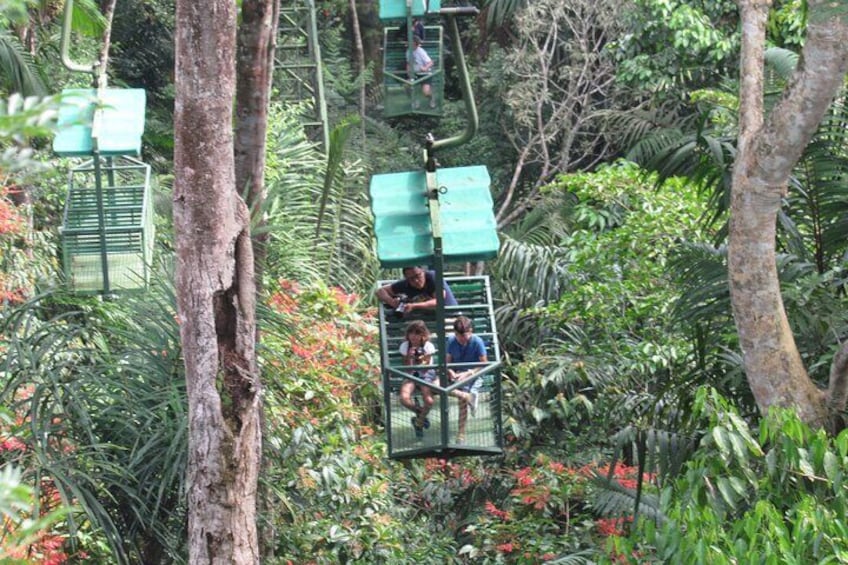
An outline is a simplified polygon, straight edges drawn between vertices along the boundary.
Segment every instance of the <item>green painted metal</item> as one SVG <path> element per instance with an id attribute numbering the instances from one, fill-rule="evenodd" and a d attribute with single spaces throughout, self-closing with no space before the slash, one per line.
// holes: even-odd
<path id="1" fill-rule="evenodd" d="M 411 54 L 407 48 L 407 38 L 403 38 L 400 27 L 385 27 L 384 32 L 383 86 L 384 85 L 383 113 L 385 117 L 394 117 L 412 114 L 434 116 L 441 116 L 444 98 L 443 33 L 441 26 L 425 26 L 425 39 L 422 46 L 434 62 L 432 73 L 418 76 L 408 72 L 407 61 L 411 59 Z M 429 82 L 432 93 L 432 98 L 424 97 L 422 86 Z"/>
<path id="2" fill-rule="evenodd" d="M 382 20 L 390 20 L 406 18 L 407 15 L 416 16 L 423 16 L 429 14 L 437 14 L 441 9 L 441 0 L 410 0 L 409 7 L 406 0 L 381 0 L 379 4 L 379 18 Z"/>
<path id="3" fill-rule="evenodd" d="M 90 73 L 94 74 L 98 65 L 96 61 L 88 63 L 79 63 L 72 60 L 70 56 L 70 40 L 73 17 L 72 18 L 74 1 L 72 0 L 65 0 L 63 16 L 63 23 L 60 46 L 61 59 L 64 66 L 70 70 L 76 72 Z"/>
<path id="4" fill-rule="evenodd" d="M 129 157 L 96 157 L 74 168 L 69 172 L 69 189 L 66 201 L 61 231 L 63 266 L 68 285 L 73 292 L 109 293 L 120 290 L 142 289 L 149 283 L 153 252 L 155 229 L 150 182 L 151 171 L 149 165 Z"/>
<path id="5" fill-rule="evenodd" d="M 53 151 L 61 156 L 92 156 L 96 151 L 102 156 L 139 155 L 141 150 L 141 140 L 144 129 L 146 97 L 144 89 L 65 89 L 62 93 L 58 118 L 57 131 L 53 144 Z"/>
<path id="6" fill-rule="evenodd" d="M 394 459 L 475 455 L 496 455 L 502 452 L 503 442 L 501 407 L 502 397 L 500 368 L 502 362 L 488 276 L 466 277 L 444 276 L 460 305 L 445 306 L 442 315 L 432 312 L 409 318 L 396 316 L 392 310 L 380 306 L 381 363 L 389 456 Z M 430 387 L 437 401 L 428 415 L 430 426 L 421 438 L 417 438 L 411 424 L 412 412 L 401 405 L 398 396 L 399 388 L 404 379 L 417 380 L 404 365 L 398 349 L 403 340 L 406 326 L 411 319 L 423 319 L 431 332 L 431 340 L 438 349 L 434 362 L 439 378 L 435 384 L 429 384 L 418 379 L 419 384 Z M 474 333 L 481 338 L 486 346 L 488 362 L 471 364 L 477 369 L 480 381 L 480 402 L 474 415 L 468 414 L 464 443 L 457 443 L 459 401 L 448 394 L 462 383 L 448 383 L 444 355 L 446 338 L 452 331 L 453 318 L 461 314 L 469 317 L 474 325 Z M 393 281 L 378 281 L 378 287 Z"/>
<path id="7" fill-rule="evenodd" d="M 418 264 L 434 264 L 435 252 L 424 170 L 373 175 L 369 188 L 379 260 L 383 268 L 390 268 Z M 439 192 L 439 213 L 442 235 L 444 261 L 449 264 L 488 260 L 496 257 L 499 247 L 490 188 L 490 177 L 485 166 L 471 166 L 435 170 L 435 182 Z"/>
<path id="8" fill-rule="evenodd" d="M 444 139 L 434 140 L 431 147 L 432 151 L 458 146 L 469 141 L 476 133 L 479 123 L 479 119 L 469 73 L 467 67 L 456 21 L 453 14 L 446 15 L 451 33 L 451 44 L 458 73 L 458 80 L 465 105 L 467 122 L 465 130 L 461 133 Z"/>
<path id="9" fill-rule="evenodd" d="M 277 42 L 275 53 L 275 68 L 274 79 L 277 95 L 283 100 L 294 102 L 308 102 L 309 106 L 301 120 L 307 134 L 312 141 L 320 143 L 326 152 L 329 145 L 329 129 L 320 45 L 318 38 L 317 16 L 314 0 L 281 0 Z"/>

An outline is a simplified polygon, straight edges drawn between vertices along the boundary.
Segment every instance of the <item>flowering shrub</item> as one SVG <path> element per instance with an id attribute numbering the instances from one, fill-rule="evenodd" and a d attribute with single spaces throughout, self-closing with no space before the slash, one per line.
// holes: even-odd
<path id="1" fill-rule="evenodd" d="M 19 209 L 9 200 L 10 188 L 3 186 L 0 190 L 0 305 L 21 303 L 31 295 L 34 286 L 38 279 L 52 276 L 56 266 L 55 251 L 50 234 L 46 232 L 29 232 L 26 220 Z"/>
<path id="2" fill-rule="evenodd" d="M 37 493 L 26 481 L 32 479 L 21 472 L 21 465 L 28 464 L 29 447 L 20 435 L 26 423 L 26 417 L 5 417 L 0 422 L 0 459 L 3 471 L 0 475 L 0 550 L 0 563 L 38 563 L 46 565 L 59 565 L 71 559 L 64 549 L 68 538 L 67 532 L 58 528 L 60 521 L 67 511 L 52 480 L 44 475 L 41 479 Z M 78 557 L 85 558 L 81 552 Z"/>
<path id="3" fill-rule="evenodd" d="M 592 464 L 579 467 L 568 466 L 540 453 L 530 465 L 507 471 L 508 494 L 500 501 L 486 500 L 475 522 L 464 529 L 470 538 L 461 551 L 477 562 L 488 563 L 540 563 L 568 555 L 583 554 L 599 561 L 619 559 L 616 543 L 607 543 L 606 539 L 627 535 L 632 516 L 598 517 L 586 503 L 591 497 L 591 489 L 598 476 L 607 476 L 610 466 Z M 638 469 L 618 463 L 613 468 L 613 479 L 619 486 L 629 489 L 635 487 Z M 645 480 L 650 481 L 652 477 L 645 475 Z"/>
<path id="4" fill-rule="evenodd" d="M 268 301 L 275 314 L 265 326 L 270 330 L 262 338 L 261 360 L 266 388 L 266 472 L 262 475 L 270 502 L 263 519 L 271 529 L 281 533 L 273 541 L 274 563 L 404 562 L 445 563 L 456 553 L 452 532 L 439 532 L 415 500 L 406 500 L 402 491 L 412 479 L 403 466 L 387 461 L 384 437 L 374 430 L 381 422 L 380 368 L 376 325 L 372 312 L 356 313 L 356 297 L 320 284 L 305 286 L 281 280 L 278 289 Z"/>
<path id="5" fill-rule="evenodd" d="M 281 280 L 278 291 L 269 296 L 269 305 L 280 316 L 273 325 L 274 329 L 262 337 L 260 355 L 266 386 L 274 393 L 267 398 L 267 406 L 276 412 L 281 438 L 290 437 L 292 430 L 307 422 L 314 426 L 329 419 L 339 422 L 359 424 L 356 434 L 367 435 L 373 433 L 366 415 L 378 407 L 381 400 L 378 385 L 380 380 L 376 328 L 372 318 L 374 312 L 358 315 L 353 307 L 357 300 L 356 295 L 348 295 L 340 290 L 317 285 L 303 289 L 295 282 Z"/>
<path id="6" fill-rule="evenodd" d="M 462 548 L 462 553 L 479 562 L 538 563 L 552 560 L 559 555 L 579 550 L 582 540 L 590 536 L 592 524 L 590 511 L 581 503 L 592 475 L 586 471 L 569 467 L 544 455 L 538 455 L 531 465 L 508 471 L 505 483 L 509 485 L 508 495 L 500 502 L 487 500 L 475 523 L 464 528 L 471 540 Z"/>

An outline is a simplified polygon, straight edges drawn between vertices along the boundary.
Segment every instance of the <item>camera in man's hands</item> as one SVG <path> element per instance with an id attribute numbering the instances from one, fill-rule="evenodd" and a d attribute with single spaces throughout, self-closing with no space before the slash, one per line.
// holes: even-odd
<path id="1" fill-rule="evenodd" d="M 398 304 L 396 308 L 395 307 L 395 312 L 402 315 L 405 311 L 407 306 L 407 301 L 408 297 L 404 294 L 400 294 L 396 297 L 398 300 Z"/>

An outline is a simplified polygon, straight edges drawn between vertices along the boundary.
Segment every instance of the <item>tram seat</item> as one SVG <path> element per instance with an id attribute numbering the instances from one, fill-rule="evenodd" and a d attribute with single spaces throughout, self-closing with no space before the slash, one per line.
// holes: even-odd
<path id="1" fill-rule="evenodd" d="M 488 277 L 448 277 L 444 278 L 454 291 L 459 305 L 445 307 L 444 316 L 437 317 L 434 311 L 415 311 L 408 317 L 397 316 L 390 308 L 379 305 L 383 396 L 386 408 L 386 426 L 390 457 L 397 459 L 420 457 L 448 457 L 462 455 L 495 455 L 502 452 L 503 443 L 501 411 L 501 378 L 499 370 L 501 360 Z M 403 382 L 410 377 L 414 367 L 404 366 L 398 348 L 405 338 L 405 330 L 410 320 L 423 320 L 431 332 L 431 341 L 437 348 L 432 365 L 420 366 L 418 370 L 435 369 L 439 380 L 431 386 L 435 402 L 428 413 L 430 425 L 426 431 L 414 430 L 414 420 L 409 409 L 401 403 L 399 391 Z M 446 338 L 453 334 L 453 322 L 459 314 L 473 319 L 474 334 L 483 340 L 487 354 L 487 362 L 452 364 L 446 368 L 476 368 L 483 373 L 466 381 L 474 385 L 478 400 L 475 411 L 462 412 L 463 402 L 445 389 L 455 390 L 458 383 L 441 384 L 446 376 L 441 373 Z M 413 393 L 413 397 L 423 402 L 419 386 Z M 380 287 L 392 281 L 380 281 Z M 467 418 L 462 429 L 463 413 Z"/>
<path id="2" fill-rule="evenodd" d="M 76 292 L 111 292 L 115 290 L 140 290 L 147 286 L 150 276 L 155 230 L 152 196 L 150 166 L 134 158 L 141 153 L 141 141 L 144 129 L 146 96 L 144 89 L 104 89 L 66 89 L 62 92 L 56 135 L 53 141 L 53 152 L 64 157 L 89 157 L 86 162 L 71 169 L 69 173 L 68 191 L 61 230 L 62 264 L 69 288 Z"/>

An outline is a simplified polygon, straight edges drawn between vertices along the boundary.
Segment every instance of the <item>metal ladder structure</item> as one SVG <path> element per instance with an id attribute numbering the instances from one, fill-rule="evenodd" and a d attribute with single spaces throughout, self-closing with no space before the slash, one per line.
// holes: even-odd
<path id="1" fill-rule="evenodd" d="M 281 0 L 280 15 L 275 56 L 275 85 L 282 100 L 294 102 L 308 101 L 311 107 L 302 118 L 302 123 L 308 137 L 314 142 L 319 143 L 326 153 L 329 143 L 328 119 L 323 77 L 323 72 L 318 34 L 315 0 Z"/>

